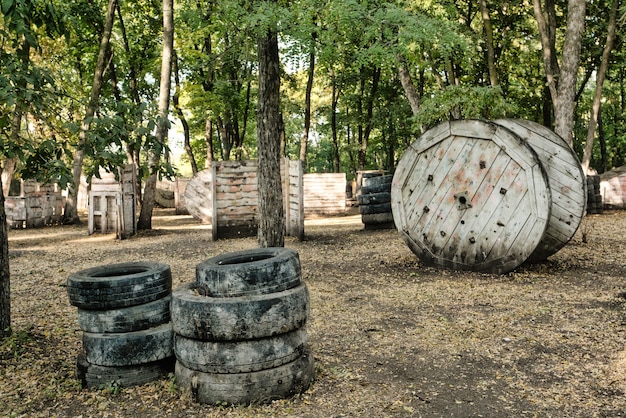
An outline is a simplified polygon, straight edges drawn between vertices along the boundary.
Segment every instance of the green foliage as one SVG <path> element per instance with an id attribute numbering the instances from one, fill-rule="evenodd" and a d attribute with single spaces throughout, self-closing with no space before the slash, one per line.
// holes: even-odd
<path id="1" fill-rule="evenodd" d="M 423 102 L 420 111 L 414 120 L 421 126 L 426 127 L 430 127 L 443 121 L 453 119 L 451 115 L 455 112 L 460 112 L 461 118 L 476 119 L 494 119 L 510 117 L 516 114 L 517 110 L 515 104 L 507 102 L 503 96 L 501 89 L 489 87 L 475 87 L 451 86 L 445 90 L 435 94 Z"/>

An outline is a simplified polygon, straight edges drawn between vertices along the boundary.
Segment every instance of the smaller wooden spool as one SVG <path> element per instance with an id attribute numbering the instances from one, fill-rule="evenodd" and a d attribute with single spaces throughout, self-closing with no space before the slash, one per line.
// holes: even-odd
<path id="1" fill-rule="evenodd" d="M 527 143 L 507 128 L 490 122 L 475 120 L 461 120 L 443 123 L 425 133 L 407 148 L 397 167 L 392 184 L 391 194 L 393 217 L 399 233 L 414 253 L 425 263 L 453 269 L 497 273 L 505 273 L 519 266 L 535 251 L 544 234 L 550 217 L 551 197 L 547 176 L 537 155 Z"/>

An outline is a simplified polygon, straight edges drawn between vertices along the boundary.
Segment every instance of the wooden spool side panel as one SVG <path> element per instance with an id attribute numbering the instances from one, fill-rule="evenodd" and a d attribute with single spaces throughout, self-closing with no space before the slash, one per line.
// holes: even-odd
<path id="1" fill-rule="evenodd" d="M 534 122 L 522 120 L 498 120 L 496 123 L 509 129 L 525 140 L 537 154 L 546 173 L 551 193 L 550 211 L 551 215 L 543 238 L 529 259 L 529 261 L 540 261 L 553 254 L 563 247 L 570 240 L 577 230 L 584 215 L 586 201 L 585 178 L 578 158 L 564 140 L 547 128 Z"/>

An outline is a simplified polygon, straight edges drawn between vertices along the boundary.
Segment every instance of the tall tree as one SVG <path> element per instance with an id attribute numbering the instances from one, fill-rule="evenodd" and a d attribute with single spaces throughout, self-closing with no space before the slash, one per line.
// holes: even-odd
<path id="1" fill-rule="evenodd" d="M 284 224 L 282 186 L 280 170 L 280 63 L 277 28 L 274 24 L 270 24 L 257 37 L 259 63 L 258 74 L 257 134 L 258 150 L 258 215 L 259 219 L 258 236 L 258 243 L 260 247 L 284 247 Z"/>
<path id="2" fill-rule="evenodd" d="M 8 235 L 6 214 L 4 205 L 5 201 L 4 194 L 0 194 L 0 340 L 11 334 L 11 314 L 10 291 L 10 276 L 9 265 L 8 242 Z M 0 186 L 3 184 L 0 179 Z"/>
<path id="3" fill-rule="evenodd" d="M 152 225 L 151 221 L 155 200 L 156 185 L 162 152 L 166 148 L 167 144 L 168 130 L 170 125 L 168 117 L 170 97 L 174 38 L 173 0 L 163 0 L 163 46 L 161 66 L 160 87 L 158 113 L 158 121 L 156 135 L 156 143 L 151 151 L 150 160 L 150 173 L 148 178 L 145 183 L 144 194 L 137 229 L 142 230 L 151 229 Z"/>
<path id="4" fill-rule="evenodd" d="M 117 4 L 117 0 L 109 0 L 104 29 L 100 43 L 100 47 L 89 100 L 80 129 L 78 144 L 74 154 L 72 173 L 73 182 L 68 185 L 68 193 L 64 210 L 64 222 L 67 223 L 79 222 L 77 200 L 81 177 L 87 139 L 87 135 L 98 106 L 100 94 L 103 82 L 103 75 L 107 65 L 107 58 Z"/>
<path id="5" fill-rule="evenodd" d="M 589 168 L 598 119 L 600 114 L 600 109 L 602 97 L 602 90 L 609 64 L 610 55 L 613 48 L 613 43 L 615 38 L 617 23 L 617 14 L 621 0 L 614 0 L 610 11 L 607 32 L 607 37 L 603 51 L 599 69 L 596 76 L 596 87 L 588 127 L 587 135 L 583 157 L 581 162 L 585 173 L 587 173 Z"/>
<path id="6" fill-rule="evenodd" d="M 576 86 L 582 38 L 585 26 L 585 0 L 567 0 L 567 22 L 560 64 L 557 59 L 556 41 L 557 33 L 555 3 L 551 0 L 547 0 L 544 8 L 541 4 L 541 0 L 533 0 L 534 13 L 536 18 L 541 40 L 544 68 L 548 86 L 552 100 L 555 119 L 555 132 L 564 139 L 569 145 L 573 147 L 573 134 Z"/>

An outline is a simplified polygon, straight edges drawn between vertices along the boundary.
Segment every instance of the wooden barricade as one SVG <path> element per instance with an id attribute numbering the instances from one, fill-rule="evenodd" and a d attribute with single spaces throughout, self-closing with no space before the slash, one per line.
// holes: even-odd
<path id="1" fill-rule="evenodd" d="M 88 230 L 90 235 L 96 232 L 107 233 L 116 233 L 117 238 L 123 239 L 136 233 L 136 217 L 134 184 L 135 186 L 135 173 L 133 165 L 127 165 L 120 169 L 118 181 L 113 173 L 103 173 L 100 179 L 92 178 L 89 196 Z"/>
<path id="2" fill-rule="evenodd" d="M 184 184 L 183 198 L 187 211 L 202 222 L 211 224 L 213 239 L 250 236 L 256 235 L 258 227 L 258 190 L 257 173 L 258 165 L 256 160 L 245 160 L 243 161 L 225 161 L 213 162 L 210 168 L 199 172 L 191 179 Z M 304 233 L 304 223 L 302 193 L 302 166 L 300 161 L 290 161 L 285 159 L 281 167 L 284 209 L 286 224 L 286 234 L 303 239 Z"/>
<path id="3" fill-rule="evenodd" d="M 61 221 L 63 205 L 63 199 L 60 191 L 57 185 L 43 185 L 33 180 L 20 181 L 20 187 L 19 196 L 10 196 L 5 199 L 5 210 L 7 218 L 7 223 L 10 228 L 34 228 L 57 224 Z"/>
<path id="4" fill-rule="evenodd" d="M 312 173 L 303 175 L 304 214 L 305 218 L 311 217 L 332 216 L 344 216 L 346 213 L 346 177 L 345 173 Z"/>

